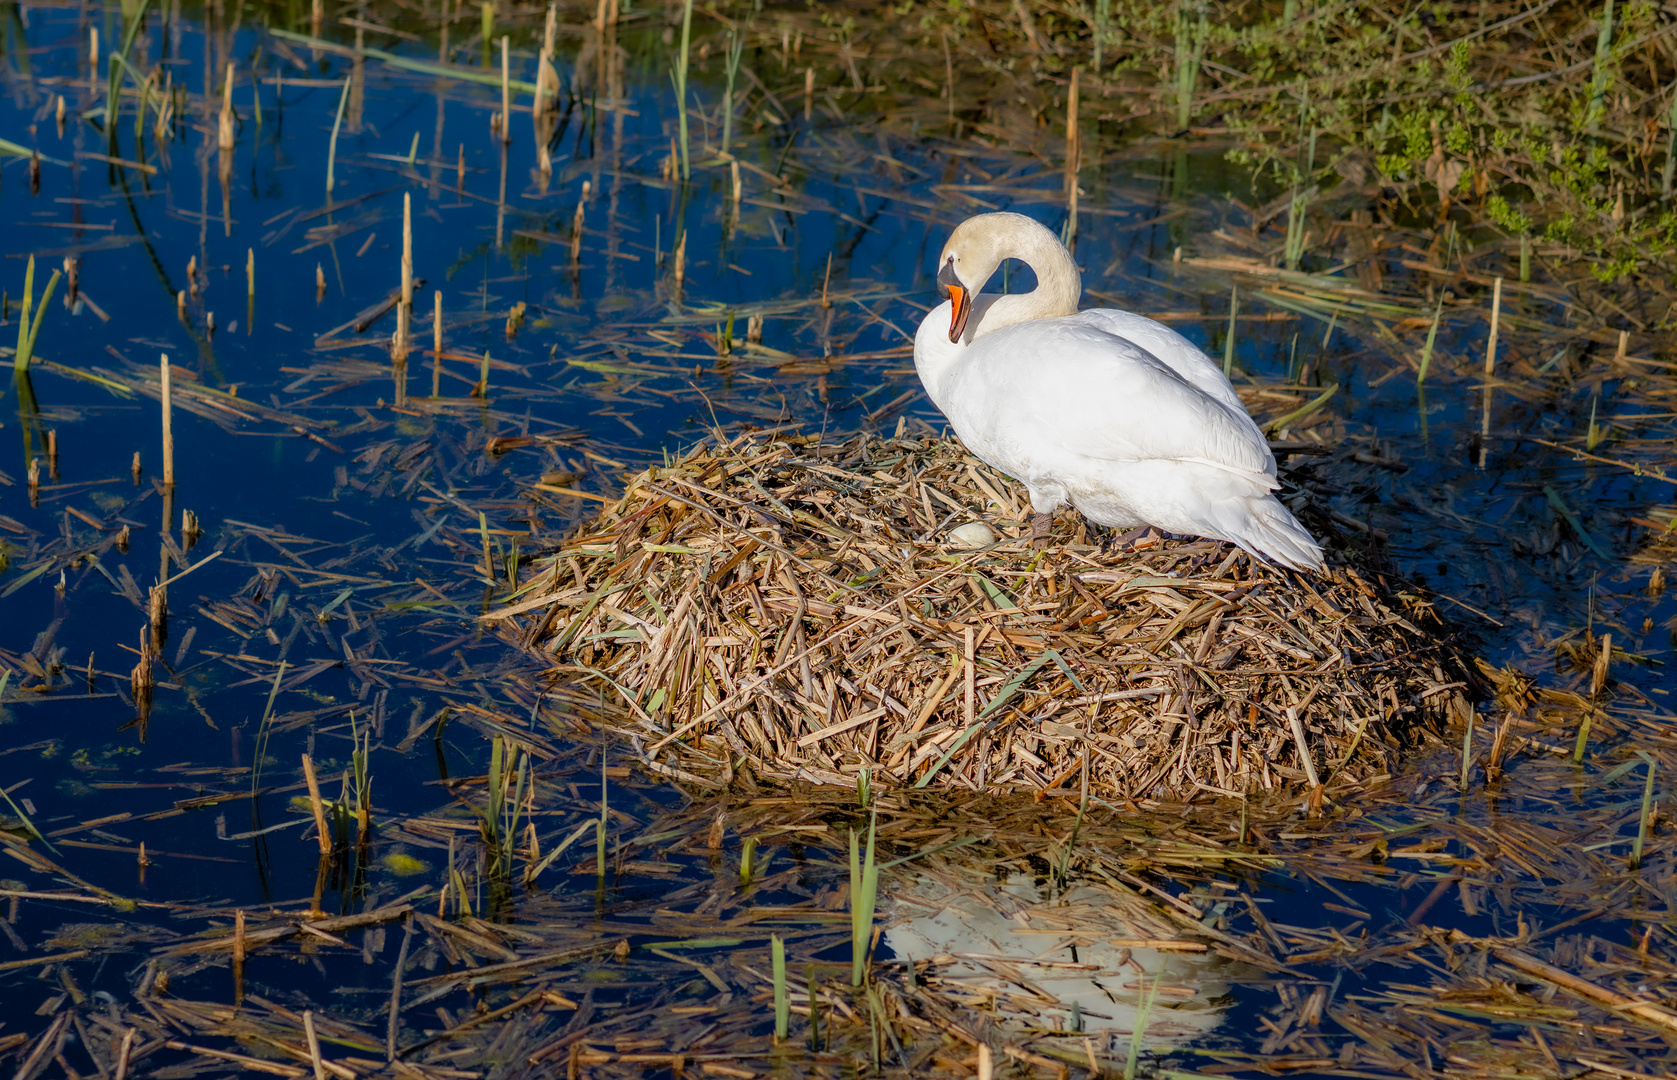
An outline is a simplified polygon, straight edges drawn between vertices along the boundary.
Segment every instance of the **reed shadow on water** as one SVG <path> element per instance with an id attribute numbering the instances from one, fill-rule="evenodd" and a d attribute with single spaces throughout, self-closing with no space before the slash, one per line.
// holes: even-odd
<path id="1" fill-rule="evenodd" d="M 0 782 L 6 801 L 0 1050 L 18 1075 L 548 1076 L 1087 1075 L 1666 1075 L 1672 1031 L 1669 657 L 1677 620 L 1666 581 L 1677 553 L 1670 358 L 1674 63 L 1653 6 L 1451 4 L 1416 12 L 1278 4 L 648 5 L 155 5 L 0 5 L 0 314 L 15 372 L 0 467 Z M 962 218 L 996 208 L 1031 214 L 1073 244 L 1090 303 L 1148 313 L 1216 356 L 1281 458 L 1285 497 L 1327 548 L 1338 578 L 1311 583 L 1170 537 L 1125 554 L 1067 517 L 1044 555 L 1022 550 L 1021 490 L 951 446 L 911 364 L 913 330 L 936 300 L 931 261 Z M 909 599 L 886 593 L 920 567 L 959 568 L 958 586 Z M 946 538 L 974 521 L 994 540 L 976 555 Z M 717 620 L 655 657 L 664 629 Z M 792 681 L 751 696 L 778 664 Z"/>

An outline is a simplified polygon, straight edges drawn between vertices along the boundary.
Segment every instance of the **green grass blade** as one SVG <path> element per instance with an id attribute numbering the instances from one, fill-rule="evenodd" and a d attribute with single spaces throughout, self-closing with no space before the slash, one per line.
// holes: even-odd
<path id="1" fill-rule="evenodd" d="M 778 935 L 771 935 L 771 954 L 775 1020 L 775 1038 L 777 1043 L 787 1040 L 789 1031 L 790 1005 L 787 981 L 785 946 L 783 939 Z"/>

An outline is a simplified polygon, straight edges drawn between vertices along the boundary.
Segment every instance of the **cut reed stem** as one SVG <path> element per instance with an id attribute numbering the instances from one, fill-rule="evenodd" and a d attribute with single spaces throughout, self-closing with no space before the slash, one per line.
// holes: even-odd
<path id="1" fill-rule="evenodd" d="M 170 362 L 167 354 L 162 354 L 160 361 L 160 388 L 163 468 L 163 482 L 165 489 L 172 490 L 175 483 L 174 460 L 174 448 L 172 432 L 172 383 Z"/>
<path id="2" fill-rule="evenodd" d="M 331 854 L 333 845 L 318 781 L 312 758 L 309 754 L 302 754 L 301 759 L 309 796 L 311 810 L 317 826 L 317 839 L 320 852 L 324 857 Z"/>

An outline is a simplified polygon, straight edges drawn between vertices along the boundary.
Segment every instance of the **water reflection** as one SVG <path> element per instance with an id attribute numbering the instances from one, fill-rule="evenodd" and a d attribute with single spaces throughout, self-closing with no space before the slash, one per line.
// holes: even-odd
<path id="1" fill-rule="evenodd" d="M 1181 939 L 1176 929 L 1132 893 L 1085 883 L 1057 895 L 1047 880 L 1014 871 L 1000 881 L 974 866 L 919 873 L 892 884 L 882 950 L 916 966 L 916 977 L 929 991 L 991 1012 L 1004 1027 L 1019 1033 L 1054 1033 L 1091 1037 L 1096 1053 L 1124 1055 L 1139 1030 L 1141 1048 L 1157 1053 L 1211 1033 L 1222 1023 L 1228 1003 L 1230 963 L 1209 953 L 1203 943 Z"/>

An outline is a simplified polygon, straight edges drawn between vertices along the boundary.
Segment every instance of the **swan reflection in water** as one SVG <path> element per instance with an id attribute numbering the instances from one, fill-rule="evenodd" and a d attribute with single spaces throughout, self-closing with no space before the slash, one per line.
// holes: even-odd
<path id="1" fill-rule="evenodd" d="M 1126 1055 L 1139 1025 L 1142 1050 L 1162 1053 L 1213 1031 L 1221 1022 L 1228 1003 L 1230 964 L 1198 943 L 1178 938 L 1176 929 L 1138 897 L 1095 885 L 1079 885 L 1053 896 L 1044 880 L 1016 872 L 1000 883 L 993 877 L 959 879 L 952 870 L 909 876 L 891 884 L 881 954 L 914 964 L 923 989 L 966 1007 L 982 1009 L 1005 1029 L 1026 1035 L 1071 1034 L 1080 1053 L 1085 1036 L 1101 1056 Z"/>

